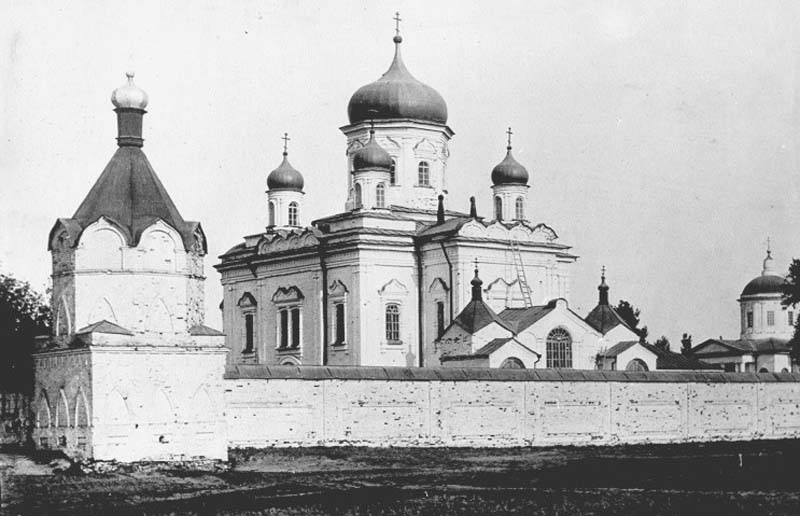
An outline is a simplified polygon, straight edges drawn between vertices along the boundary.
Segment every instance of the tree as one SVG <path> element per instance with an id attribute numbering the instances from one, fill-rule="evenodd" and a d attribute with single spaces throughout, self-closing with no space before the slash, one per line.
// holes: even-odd
<path id="1" fill-rule="evenodd" d="M 617 305 L 613 307 L 616 312 L 635 333 L 639 336 L 641 341 L 645 341 L 648 335 L 648 331 L 647 326 L 637 327 L 640 323 L 640 310 L 635 308 L 628 302 L 624 300 L 620 300 Z"/>
<path id="2" fill-rule="evenodd" d="M 789 267 L 789 273 L 783 286 L 783 295 L 781 303 L 785 307 L 795 307 L 800 301 L 800 259 L 793 259 Z M 800 316 L 795 320 L 793 335 L 789 342 L 791 347 L 790 356 L 794 363 L 800 363 Z"/>
<path id="3" fill-rule="evenodd" d="M 655 341 L 654 346 L 662 351 L 667 352 L 671 351 L 670 350 L 670 343 L 667 337 L 662 335 L 660 338 Z"/>
<path id="4" fill-rule="evenodd" d="M 681 340 L 681 352 L 684 356 L 688 357 L 692 355 L 692 336 L 686 333 L 684 333 Z"/>
<path id="5" fill-rule="evenodd" d="M 33 371 L 31 355 L 33 351 L 34 337 L 49 333 L 51 315 L 49 305 L 44 302 L 42 295 L 34 291 L 27 282 L 20 281 L 9 275 L 0 274 L 0 387 L 13 392 L 29 391 L 32 386 Z"/>

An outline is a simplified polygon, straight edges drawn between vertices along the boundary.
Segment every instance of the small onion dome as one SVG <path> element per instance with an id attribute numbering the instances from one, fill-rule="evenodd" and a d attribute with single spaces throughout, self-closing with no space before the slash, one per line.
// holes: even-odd
<path id="1" fill-rule="evenodd" d="M 443 98 L 437 91 L 414 78 L 403 64 L 400 50 L 401 36 L 394 36 L 395 47 L 395 55 L 390 67 L 378 80 L 357 90 L 350 99 L 348 106 L 348 115 L 351 125 L 373 119 L 409 119 L 442 124 L 447 123 L 447 107 Z"/>
<path id="2" fill-rule="evenodd" d="M 294 168 L 288 161 L 288 152 L 283 152 L 283 160 L 279 166 L 268 175 L 267 184 L 269 190 L 287 190 L 302 191 L 304 184 L 304 179 L 301 173 Z"/>
<path id="3" fill-rule="evenodd" d="M 128 108 L 144 110 L 148 104 L 148 96 L 146 92 L 134 84 L 133 80 L 134 76 L 134 72 L 127 72 L 126 75 L 128 80 L 127 84 L 120 87 L 112 92 L 111 100 L 115 108 Z"/>
<path id="4" fill-rule="evenodd" d="M 353 156 L 353 170 L 380 170 L 391 171 L 392 159 L 389 153 L 378 144 L 374 137 L 374 130 L 370 130 L 370 138 L 367 144 L 363 147 L 355 152 Z"/>
<path id="5" fill-rule="evenodd" d="M 762 274 L 749 282 L 742 291 L 741 296 L 747 296 L 763 294 L 782 294 L 785 281 L 784 277 L 778 273 L 774 265 L 774 260 L 771 256 L 771 251 L 767 251 L 767 256 L 764 261 Z"/>
<path id="6" fill-rule="evenodd" d="M 511 146 L 507 146 L 507 156 L 497 165 L 492 169 L 491 178 L 494 185 L 511 184 L 527 184 L 529 179 L 529 174 L 525 167 L 520 164 L 513 156 L 511 150 Z"/>

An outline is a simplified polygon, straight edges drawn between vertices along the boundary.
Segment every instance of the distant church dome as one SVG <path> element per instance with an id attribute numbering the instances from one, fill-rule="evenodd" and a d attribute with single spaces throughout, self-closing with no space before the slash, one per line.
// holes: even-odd
<path id="1" fill-rule="evenodd" d="M 527 184 L 529 179 L 529 174 L 526 168 L 519 163 L 513 156 L 511 150 L 510 143 L 507 147 L 507 153 L 504 159 L 492 169 L 491 178 L 494 185 L 513 184 Z"/>
<path id="2" fill-rule="evenodd" d="M 374 170 L 376 169 L 390 171 L 392 164 L 392 159 L 389 153 L 378 144 L 374 137 L 374 130 L 370 130 L 370 138 L 367 144 L 363 147 L 355 152 L 353 156 L 353 170 Z"/>
<path id="3" fill-rule="evenodd" d="M 394 38 L 395 46 L 395 55 L 390 67 L 378 80 L 359 89 L 353 94 L 348 105 L 348 114 L 351 125 L 373 119 L 410 119 L 443 124 L 447 123 L 447 107 L 443 98 L 437 91 L 414 78 L 407 69 L 402 60 L 400 50 L 401 37 L 398 33 Z"/>
<path id="4" fill-rule="evenodd" d="M 126 75 L 128 80 L 127 84 L 120 87 L 112 92 L 111 100 L 115 108 L 128 108 L 144 110 L 148 104 L 148 96 L 146 92 L 134 84 L 133 80 L 134 76 L 134 72 L 127 72 Z"/>
<path id="5" fill-rule="evenodd" d="M 288 161 L 288 152 L 284 151 L 283 156 L 283 160 L 279 166 L 268 175 L 267 184 L 269 190 L 287 190 L 302 191 L 304 184 L 304 179 L 301 173 L 294 168 Z"/>
<path id="6" fill-rule="evenodd" d="M 775 267 L 774 260 L 771 256 L 771 251 L 767 250 L 767 256 L 763 263 L 763 270 L 761 275 L 753 279 L 746 285 L 741 294 L 742 297 L 763 294 L 783 294 L 782 288 L 785 282 L 785 278 L 779 273 Z"/>

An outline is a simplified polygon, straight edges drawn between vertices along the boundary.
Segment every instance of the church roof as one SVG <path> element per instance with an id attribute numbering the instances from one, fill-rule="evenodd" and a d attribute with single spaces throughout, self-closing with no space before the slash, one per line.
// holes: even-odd
<path id="1" fill-rule="evenodd" d="M 529 174 L 526 168 L 517 161 L 512 154 L 510 143 L 507 148 L 507 153 L 504 159 L 497 165 L 493 169 L 491 173 L 491 178 L 494 185 L 513 184 L 518 184 L 527 185 L 529 178 Z"/>
<path id="2" fill-rule="evenodd" d="M 784 353 L 790 351 L 791 345 L 787 339 L 770 338 L 760 339 L 742 339 L 730 340 L 729 339 L 708 339 L 693 348 L 693 353 L 702 356 L 705 354 L 711 355 L 721 354 L 733 356 L 738 356 L 750 354 Z M 724 352 L 704 352 L 704 348 L 708 347 L 715 344 L 726 349 Z"/>
<path id="3" fill-rule="evenodd" d="M 759 276 L 750 281 L 744 288 L 741 294 L 742 297 L 746 296 L 764 294 L 782 294 L 785 281 L 783 276 L 769 274 Z"/>
<path id="4" fill-rule="evenodd" d="M 201 324 L 191 326 L 193 327 L 189 328 L 188 333 L 193 336 L 224 336 L 225 334 L 217 330 Z"/>
<path id="5" fill-rule="evenodd" d="M 604 304 L 599 304 L 586 316 L 585 321 L 593 328 L 604 335 L 614 328 L 620 325 L 630 329 L 629 325 L 624 321 L 610 305 Z"/>
<path id="6" fill-rule="evenodd" d="M 546 305 L 542 305 L 523 308 L 507 308 L 500 313 L 499 317 L 505 322 L 507 327 L 516 334 L 520 333 L 541 319 L 552 311 L 556 305 L 555 301 L 552 301 Z"/>
<path id="7" fill-rule="evenodd" d="M 604 357 L 611 358 L 616 357 L 620 354 L 634 346 L 641 343 L 638 341 L 622 341 L 613 346 L 605 351 L 598 354 Z"/>
<path id="8" fill-rule="evenodd" d="M 76 334 L 81 335 L 81 334 L 98 333 L 111 334 L 128 335 L 130 336 L 134 334 L 129 330 L 114 323 L 104 320 L 102 320 L 89 325 L 77 331 Z"/>
<path id="9" fill-rule="evenodd" d="M 394 39 L 395 45 L 395 56 L 389 68 L 377 81 L 361 87 L 352 96 L 348 105 L 348 116 L 351 124 L 372 120 L 407 119 L 443 124 L 447 123 L 447 107 L 443 98 L 437 91 L 413 77 L 402 61 L 400 49 L 401 38 L 398 34 Z"/>
<path id="10" fill-rule="evenodd" d="M 453 321 L 469 333 L 473 334 L 483 328 L 494 322 L 498 324 L 502 327 L 510 330 L 507 324 L 481 299 L 472 299 L 464 308 Z"/>
<path id="11" fill-rule="evenodd" d="M 269 190 L 287 190 L 302 191 L 304 186 L 304 179 L 301 173 L 292 166 L 288 160 L 288 154 L 285 150 L 283 153 L 283 159 L 280 165 L 269 174 L 267 178 L 267 185 Z"/>

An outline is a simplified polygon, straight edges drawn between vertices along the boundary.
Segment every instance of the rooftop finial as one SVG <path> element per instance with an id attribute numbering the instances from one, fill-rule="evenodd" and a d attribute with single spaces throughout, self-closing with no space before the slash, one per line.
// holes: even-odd
<path id="1" fill-rule="evenodd" d="M 507 136 L 507 150 L 511 150 L 512 147 L 511 142 L 511 138 L 513 133 L 510 126 L 507 130 L 506 132 Z"/>
<path id="2" fill-rule="evenodd" d="M 478 262 L 477 256 L 474 261 L 475 267 L 475 277 L 471 280 L 472 290 L 472 301 L 481 301 L 482 299 L 481 286 L 482 288 L 482 281 L 479 277 Z"/>
<path id="3" fill-rule="evenodd" d="M 604 264 L 601 268 L 601 282 L 598 287 L 599 295 L 599 305 L 609 305 L 609 288 L 605 281 L 606 277 L 605 278 L 606 268 Z"/>
<path id="4" fill-rule="evenodd" d="M 399 13 L 400 12 L 396 12 L 394 18 L 396 25 L 395 29 L 396 33 L 393 39 L 394 42 L 398 44 L 402 42 L 402 37 L 400 34 L 400 30 L 399 28 L 401 19 Z"/>
<path id="5" fill-rule="evenodd" d="M 769 236 L 767 239 L 767 255 L 770 256 L 771 256 L 771 241 Z"/>
<path id="6" fill-rule="evenodd" d="M 470 218 L 474 219 L 478 218 L 476 206 L 476 201 L 474 196 L 470 196 Z"/>
<path id="7" fill-rule="evenodd" d="M 288 155 L 288 141 L 290 141 L 290 139 L 287 132 L 286 131 L 281 139 L 284 141 L 283 148 L 283 155 L 286 156 Z"/>
<path id="8" fill-rule="evenodd" d="M 766 257 L 763 262 L 763 266 L 762 275 L 778 275 L 777 270 L 774 263 L 774 260 L 771 255 L 771 241 L 768 236 L 767 243 L 767 253 Z"/>

